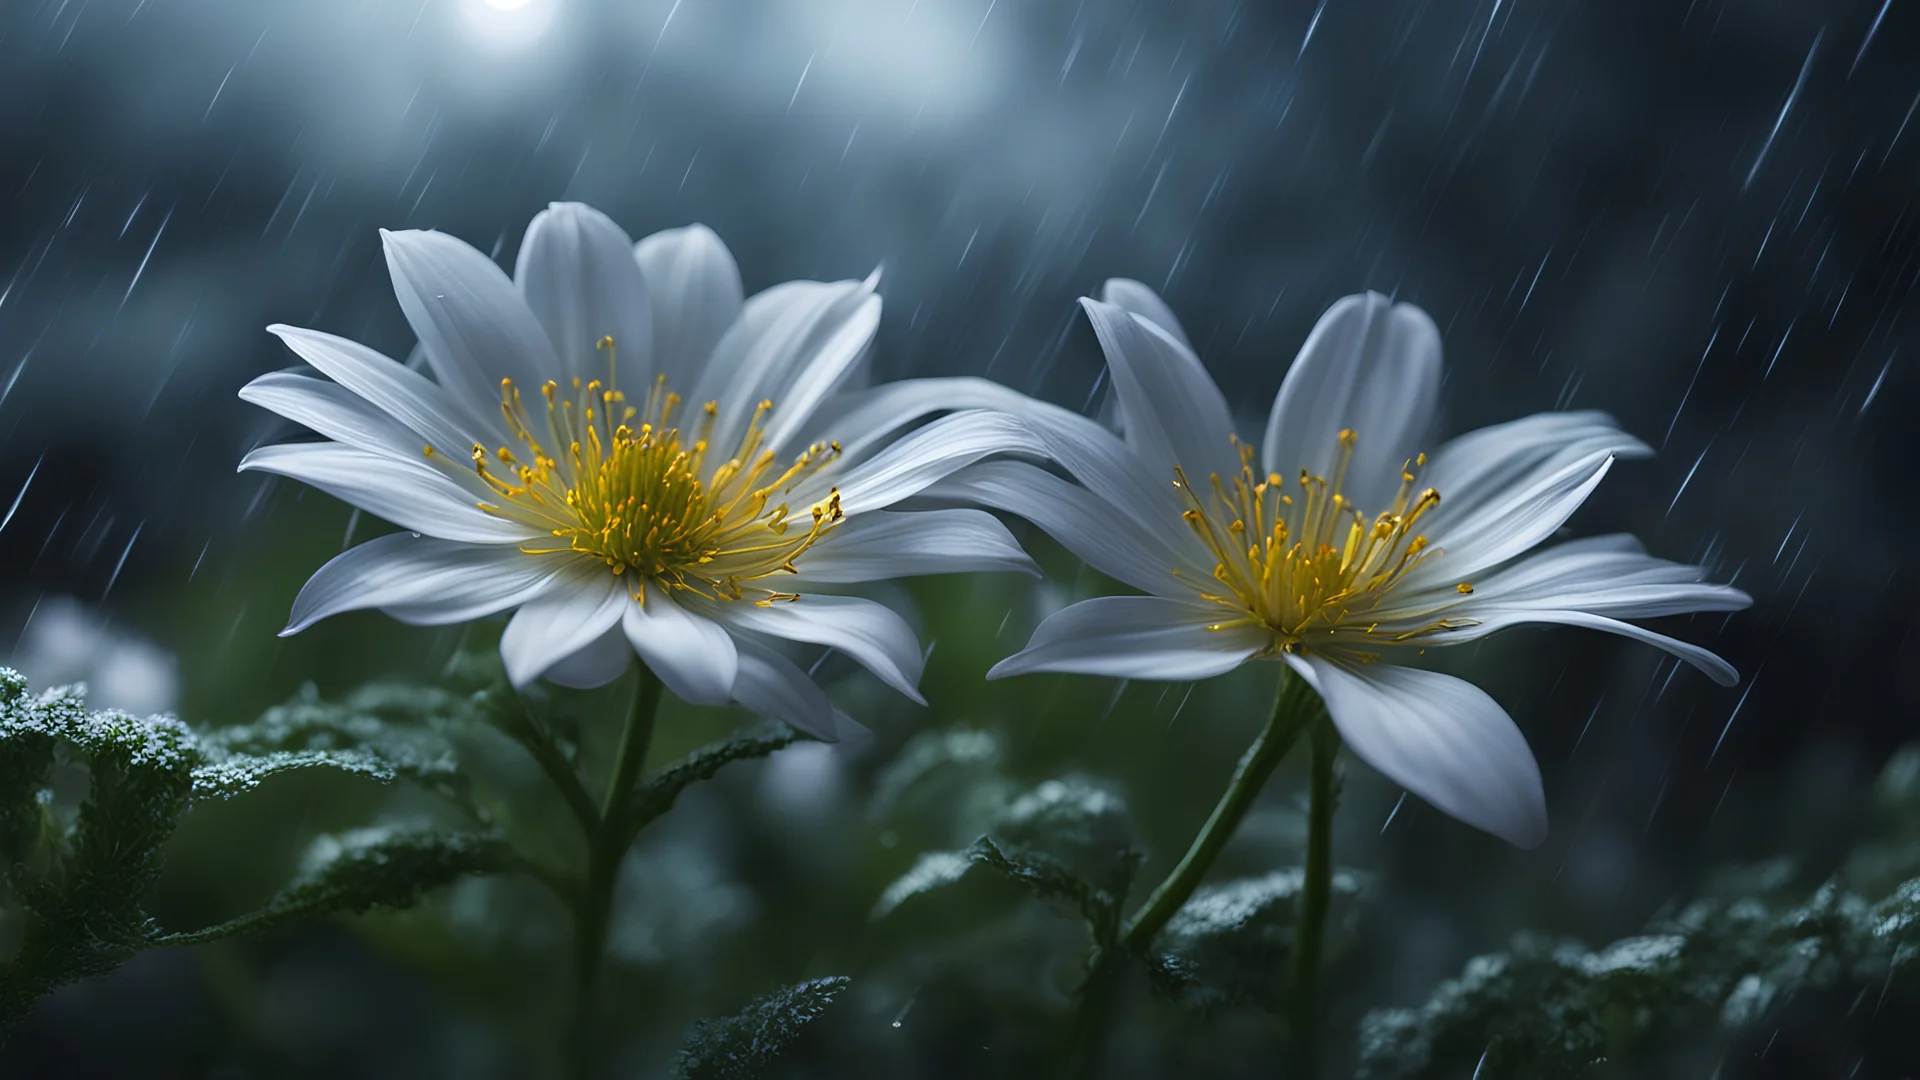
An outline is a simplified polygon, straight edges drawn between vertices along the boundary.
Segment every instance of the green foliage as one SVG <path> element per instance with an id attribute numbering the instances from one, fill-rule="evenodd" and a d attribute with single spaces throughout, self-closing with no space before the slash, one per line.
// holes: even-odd
<path id="1" fill-rule="evenodd" d="M 0 818 L 11 887 L 23 914 L 19 953 L 0 971 L 0 1031 L 13 1026 L 39 996 L 73 979 L 107 971 L 149 943 L 155 929 L 142 904 L 159 874 L 159 850 L 188 804 L 199 756 L 189 729 L 170 717 L 139 719 L 117 712 L 88 712 L 77 692 L 65 688 L 30 697 L 24 677 L 0 668 L 0 775 L 6 781 Z M 61 829 L 50 815 L 50 775 L 63 751 L 89 764 L 88 795 L 73 823 Z"/>
<path id="2" fill-rule="evenodd" d="M 1225 1005 L 1250 1004 L 1278 1010 L 1283 1002 L 1299 894 L 1304 882 L 1304 870 L 1291 868 L 1264 875 L 1203 886 L 1196 890 L 1155 939 L 1161 951 L 1148 959 L 1154 988 L 1163 995 L 1190 1008 L 1205 1010 Z M 1352 871 L 1336 870 L 1332 877 L 1334 945 L 1351 922 L 1352 905 L 1362 890 L 1362 879 Z"/>
<path id="3" fill-rule="evenodd" d="M 190 944 L 250 931 L 258 931 L 330 913 L 363 913 L 374 908 L 403 909 L 416 904 L 426 892 L 468 875 L 498 873 L 514 868 L 517 860 L 510 846 L 501 838 L 485 834 L 408 831 L 377 827 L 318 837 L 310 846 L 300 875 L 260 910 L 201 931 L 160 936 L 153 941 L 159 945 Z"/>
<path id="4" fill-rule="evenodd" d="M 340 702 L 325 702 L 310 683 L 288 702 L 270 709 L 254 722 L 209 733 L 199 739 L 205 763 L 194 772 L 194 797 L 226 797 L 251 789 L 270 776 L 301 769 L 330 768 L 388 782 L 400 776 L 451 793 L 461 786 L 454 756 L 441 728 L 468 720 L 478 706 L 472 699 L 432 687 L 402 683 L 374 683 L 357 689 Z"/>
<path id="5" fill-rule="evenodd" d="M 984 867 L 1018 884 L 1039 899 L 1063 902 L 1085 918 L 1097 944 L 1103 948 L 1117 939 L 1125 896 L 1141 857 L 1132 848 L 1132 825 L 1125 803 L 1120 797 L 1079 777 L 1048 780 L 1024 792 L 991 772 L 999 753 L 992 736 L 978 732 L 947 732 L 916 739 L 901 755 L 902 761 L 882 774 L 870 814 L 894 813 L 912 798 L 917 787 L 956 767 L 976 774 L 974 788 L 995 790 L 997 806 L 985 820 L 987 833 L 963 850 L 929 852 L 883 891 L 870 917 L 884 919 L 907 901 L 961 881 L 974 867 Z M 963 821 L 979 820 L 963 809 Z"/>
<path id="6" fill-rule="evenodd" d="M 1039 852 L 1004 851 L 989 838 L 981 837 L 966 854 L 973 864 L 988 868 L 1024 887 L 1038 899 L 1070 903 L 1087 922 L 1097 944 L 1102 948 L 1110 946 L 1118 936 L 1125 894 L 1098 888 L 1077 876 L 1061 862 Z"/>
<path id="7" fill-rule="evenodd" d="M 698 749 L 680 761 L 663 769 L 643 785 L 634 800 L 631 820 L 626 823 L 627 835 L 631 836 L 647 823 L 666 813 L 685 789 L 695 783 L 713 778 L 725 766 L 737 761 L 764 757 L 797 741 L 800 733 L 783 724 L 770 724 L 738 733 L 727 739 Z"/>
<path id="8" fill-rule="evenodd" d="M 1506 951 L 1477 957 L 1418 1009 L 1375 1010 L 1361 1024 L 1360 1076 L 1379 1079 L 1449 1076 L 1477 1067 L 1485 1077 L 1577 1077 L 1590 1075 L 1596 1065 L 1636 1053 L 1661 1035 L 1702 1028 L 1732 1033 L 1756 1024 L 1802 990 L 1856 986 L 1862 995 L 1910 992 L 1920 983 L 1920 848 L 1912 832 L 1920 825 L 1920 748 L 1909 747 L 1890 759 L 1875 792 L 1890 835 L 1855 852 L 1839 874 L 1802 899 L 1783 893 L 1793 868 L 1778 860 L 1729 876 L 1722 889 L 1647 927 L 1645 933 L 1593 951 L 1578 942 L 1522 933 Z"/>
<path id="9" fill-rule="evenodd" d="M 325 766 L 388 781 L 403 775 L 440 786 L 452 783 L 451 759 L 424 728 L 410 735 L 390 722 L 406 714 L 435 715 L 450 702 L 422 688 L 371 687 L 335 707 L 307 692 L 252 724 L 200 736 L 170 716 L 138 718 L 114 711 L 89 711 L 76 689 L 61 688 L 33 697 L 21 675 L 0 668 L 0 851 L 12 900 L 19 907 L 20 947 L 0 971 L 0 1032 L 22 1019 L 37 998 L 67 982 L 108 971 L 141 949 L 203 941 L 331 912 L 408 906 L 424 891 L 465 874 L 497 871 L 510 865 L 508 851 L 491 835 L 364 832 L 342 839 L 322 838 L 302 875 L 262 910 L 199 932 L 163 934 L 144 908 L 160 874 L 162 847 L 196 799 L 229 797 L 287 770 Z M 54 788 L 79 768 L 85 771 L 85 798 L 72 815 L 61 814 Z"/>
<path id="10" fill-rule="evenodd" d="M 728 1017 L 696 1021 L 689 1031 L 680 1064 L 681 1075 L 688 1080 L 749 1080 L 760 1075 L 799 1036 L 806 1025 L 819 1016 L 850 983 L 846 977 L 825 977 L 786 987 L 755 1000 L 741 1012 Z"/>

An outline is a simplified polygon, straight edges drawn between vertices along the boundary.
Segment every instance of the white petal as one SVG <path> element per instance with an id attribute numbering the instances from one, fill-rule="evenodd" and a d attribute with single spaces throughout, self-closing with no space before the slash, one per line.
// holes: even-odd
<path id="1" fill-rule="evenodd" d="M 424 445 L 416 434 L 340 384 L 287 372 L 273 372 L 256 378 L 240 390 L 239 397 L 345 445 L 375 453 L 411 460 L 423 458 Z"/>
<path id="2" fill-rule="evenodd" d="M 337 444 L 324 442 L 267 446 L 252 451 L 240 462 L 240 471 L 264 471 L 302 481 L 388 521 L 429 536 L 478 544 L 518 544 L 538 534 L 523 525 L 480 511 L 468 492 L 430 467 Z"/>
<path id="3" fill-rule="evenodd" d="M 475 441 L 495 442 L 501 432 L 497 397 L 484 415 L 474 413 L 426 376 L 359 343 L 320 332 L 275 323 L 267 328 L 313 367 L 416 433 L 424 443 L 459 460 L 468 452 Z"/>
<path id="4" fill-rule="evenodd" d="M 716 705 L 728 702 L 738 668 L 735 641 L 723 627 L 680 606 L 664 592 L 650 583 L 644 604 L 629 601 L 624 609 L 623 626 L 634 651 L 676 696 L 692 704 Z"/>
<path id="5" fill-rule="evenodd" d="M 1431 426 L 1441 373 L 1441 345 L 1437 327 L 1421 309 L 1372 292 L 1340 299 L 1321 317 L 1286 374 L 1272 408 L 1262 448 L 1263 469 L 1292 479 L 1301 469 L 1330 478 L 1336 460 L 1338 432 L 1351 428 L 1357 436 L 1344 487 L 1347 496 L 1370 514 L 1386 509 L 1399 486 L 1402 467 L 1420 451 Z"/>
<path id="6" fill-rule="evenodd" d="M 799 581 L 822 583 L 854 583 L 928 574 L 1015 571 L 1036 575 L 1040 573 L 1003 524 L 982 510 L 944 509 L 908 513 L 879 511 L 848 517 L 796 561 Z"/>
<path id="7" fill-rule="evenodd" d="M 989 680 L 1038 671 L 1068 672 L 1157 681 L 1182 681 L 1209 678 L 1235 668 L 1271 644 L 1271 633 L 1243 625 L 1211 629 L 1229 614 L 1224 607 L 1145 596 L 1101 597 L 1073 604 L 1042 621 L 1024 650 L 999 662 L 988 674 Z"/>
<path id="8" fill-rule="evenodd" d="M 1100 300 L 1145 318 L 1156 324 L 1190 352 L 1196 351 L 1172 310 L 1154 290 L 1140 282 L 1131 279 L 1115 278 L 1104 282 Z"/>
<path id="9" fill-rule="evenodd" d="M 651 361 L 654 331 L 646 284 L 629 236 L 605 214 L 579 203 L 555 203 L 532 219 L 518 254 L 514 280 L 529 307 L 545 329 L 559 362 L 560 378 L 609 379 L 609 360 L 617 360 L 617 385 L 638 399 L 652 384 L 655 373 Z M 611 358 L 598 346 L 603 337 L 612 337 L 616 355 Z"/>
<path id="10" fill-rule="evenodd" d="M 1289 664 L 1320 694 L 1345 743 L 1357 756 L 1393 781 L 1445 813 L 1526 849 L 1538 846 L 1547 835 L 1547 816 L 1539 768 L 1523 735 L 1501 707 L 1476 686 L 1450 676 L 1382 663 L 1349 668 L 1321 656 L 1288 657 Z"/>
<path id="11" fill-rule="evenodd" d="M 1751 598 L 1742 590 L 1705 581 L 1705 569 L 1648 556 L 1631 536 L 1615 535 L 1572 541 L 1524 558 L 1474 585 L 1471 594 L 1461 595 L 1451 584 L 1389 597 L 1389 604 L 1370 614 L 1386 637 L 1430 625 L 1438 619 L 1479 622 L 1493 615 L 1502 618 L 1517 610 L 1576 611 L 1617 619 L 1646 618 L 1705 611 L 1738 611 L 1751 605 Z M 1442 644 L 1475 639 L 1482 634 L 1464 635 L 1464 628 L 1437 639 L 1421 639 L 1420 644 Z"/>
<path id="12" fill-rule="evenodd" d="M 653 322 L 653 365 L 676 387 L 691 391 L 720 338 L 741 314 L 743 293 L 739 271 L 730 251 L 713 231 L 700 223 L 652 234 L 637 243 L 633 252 L 645 278 Z"/>
<path id="13" fill-rule="evenodd" d="M 1608 415 L 1595 411 L 1563 413 L 1544 413 L 1476 430 L 1447 441 L 1433 455 L 1419 482 L 1438 491 L 1443 501 L 1421 523 L 1429 534 L 1446 530 L 1451 523 L 1475 515 L 1488 505 L 1557 473 L 1572 464 L 1607 452 L 1618 458 L 1650 457 L 1652 450 L 1643 443 L 1621 431 Z"/>
<path id="14" fill-rule="evenodd" d="M 876 295 L 866 294 L 853 304 L 851 313 L 840 319 L 837 312 L 828 317 L 834 320 L 830 333 L 790 368 L 795 374 L 787 384 L 773 388 L 769 396 L 778 403 L 768 434 L 769 444 L 779 450 L 790 445 L 821 405 L 847 382 L 867 354 L 881 318 L 882 300 Z"/>
<path id="15" fill-rule="evenodd" d="M 1194 582 L 1212 582 L 1211 573 L 1188 558 L 1187 553 L 1170 548 L 1116 508 L 1085 490 L 1030 464 L 1011 461 L 985 461 L 964 468 L 922 491 L 923 497 L 960 499 L 1019 515 L 1034 524 L 1096 570 L 1149 593 L 1176 599 L 1191 599 Z M 1185 579 L 1174 572 L 1180 567 Z"/>
<path id="16" fill-rule="evenodd" d="M 512 546 L 465 544 L 402 532 L 379 537 L 343 552 L 318 569 L 295 598 L 283 636 L 295 633 L 326 617 L 346 611 L 401 606 L 425 616 L 440 610 L 460 615 L 445 622 L 464 621 L 518 605 L 545 590 L 563 563 L 558 559 L 526 555 Z"/>
<path id="17" fill-rule="evenodd" d="M 1152 471 L 1169 476 L 1179 464 L 1194 482 L 1203 485 L 1210 474 L 1231 478 L 1240 468 L 1230 413 L 1217 387 L 1192 351 L 1153 321 L 1099 301 L 1083 298 L 1081 303 L 1102 345 L 1122 412 L 1126 439 Z"/>
<path id="18" fill-rule="evenodd" d="M 602 566 L 569 567 L 555 587 L 521 606 L 506 626 L 499 646 L 510 682 L 517 688 L 528 685 L 556 664 L 587 647 L 620 622 L 622 609 L 632 603 L 618 580 Z"/>
<path id="19" fill-rule="evenodd" d="M 1475 584 L 1472 596 L 1462 598 L 1463 604 L 1581 610 L 1617 618 L 1647 618 L 1700 611 L 1734 611 L 1751 606 L 1751 597 L 1741 590 L 1707 582 L 1704 567 L 1671 562 L 1645 554 L 1630 537 L 1599 537 L 1565 543 L 1528 557 Z"/>
<path id="20" fill-rule="evenodd" d="M 918 703 L 926 703 L 916 687 L 924 662 L 916 636 L 905 620 L 885 605 L 857 597 L 806 593 L 799 601 L 775 601 L 765 606 L 749 601 L 706 602 L 698 610 L 732 627 L 793 641 L 832 647 L 852 657 L 888 685 Z"/>
<path id="21" fill-rule="evenodd" d="M 1025 418 L 1035 418 L 1065 425 L 1099 428 L 1092 420 L 985 379 L 976 377 L 941 377 L 897 381 L 854 393 L 837 395 L 819 407 L 794 442 L 837 441 L 843 446 L 842 460 L 852 462 L 864 460 L 870 450 L 892 439 L 898 429 L 937 413 L 985 408 Z"/>
<path id="22" fill-rule="evenodd" d="M 1484 503 L 1471 514 L 1428 525 L 1422 529 L 1436 549 L 1406 574 L 1401 587 L 1414 591 L 1448 584 L 1471 583 L 1476 575 L 1524 553 L 1551 536 L 1586 499 L 1604 478 L 1614 459 L 1604 450 L 1575 462 L 1523 488 L 1514 489 Z"/>
<path id="23" fill-rule="evenodd" d="M 834 282 L 792 281 L 776 285 L 746 300 L 739 317 L 722 337 L 696 383 L 690 402 L 718 401 L 720 409 L 710 442 L 730 452 L 743 436 L 757 406 L 767 399 L 776 406 L 768 424 L 780 424 L 790 432 L 805 422 L 820 394 L 837 382 L 864 351 L 880 316 L 871 291 L 861 281 Z M 827 366 L 811 391 L 814 398 L 789 408 L 785 394 L 816 359 Z"/>
<path id="24" fill-rule="evenodd" d="M 1709 650 L 1636 625 L 1590 611 L 1531 607 L 1497 607 L 1489 605 L 1461 613 L 1476 621 L 1471 625 L 1426 639 L 1419 644 L 1434 646 L 1468 643 L 1515 625 L 1539 623 L 1571 626 L 1605 631 L 1648 644 L 1674 655 L 1695 667 L 1722 686 L 1738 685 L 1738 672 L 1730 664 Z M 1706 610 L 1735 610 L 1731 606 Z"/>
<path id="25" fill-rule="evenodd" d="M 769 647 L 743 637 L 736 641 L 739 652 L 739 670 L 733 686 L 733 699 L 755 714 L 780 720 L 824 742 L 837 742 L 841 737 L 834 707 L 819 686 L 795 665 Z"/>
<path id="26" fill-rule="evenodd" d="M 586 646 L 548 668 L 544 675 L 548 681 L 573 689 L 591 689 L 606 685 L 622 676 L 633 662 L 634 651 L 617 625 L 608 630 Z"/>
<path id="27" fill-rule="evenodd" d="M 1046 446 L 1029 425 L 1014 416 L 985 411 L 970 411 L 947 416 L 915 431 L 837 477 L 828 473 L 796 488 L 793 499 L 804 506 L 825 498 L 828 486 L 837 486 L 848 515 L 880 509 L 913 495 L 956 470 L 995 453 L 1040 454 Z"/>
<path id="28" fill-rule="evenodd" d="M 505 273 L 483 254 L 456 238 L 437 232 L 381 230 L 387 261 L 400 305 L 427 354 L 440 384 L 478 414 L 499 410 L 502 379 L 512 379 L 525 395 L 535 394 L 546 381 L 562 374 L 545 331 Z"/>

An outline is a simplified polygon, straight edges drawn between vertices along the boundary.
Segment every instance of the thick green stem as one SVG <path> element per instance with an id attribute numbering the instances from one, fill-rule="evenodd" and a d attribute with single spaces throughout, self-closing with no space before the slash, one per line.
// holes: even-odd
<path id="1" fill-rule="evenodd" d="M 1331 827 L 1338 799 L 1334 765 L 1342 741 L 1330 722 L 1322 719 L 1314 724 L 1309 735 L 1310 754 L 1308 845 L 1303 886 L 1299 896 L 1293 950 L 1290 993 L 1292 1038 L 1298 1056 L 1300 1076 L 1317 1076 L 1319 1045 L 1318 987 L 1323 933 L 1331 892 Z"/>
<path id="2" fill-rule="evenodd" d="M 647 756 L 662 688 L 660 680 L 642 664 L 639 682 L 616 753 L 614 771 L 593 825 L 587 832 L 587 876 L 575 910 L 576 948 L 575 1022 L 569 1046 L 575 1076 L 583 1079 L 593 1074 L 595 1059 L 592 1023 L 614 891 L 625 850 L 623 822 L 627 818 L 637 779 Z"/>
<path id="3" fill-rule="evenodd" d="M 1285 668 L 1269 722 L 1241 759 L 1221 799 L 1182 860 L 1139 909 L 1122 933 L 1122 942 L 1134 952 L 1143 950 L 1194 892 L 1221 849 L 1225 846 L 1266 780 L 1309 723 L 1321 717 L 1320 701 L 1304 680 Z"/>

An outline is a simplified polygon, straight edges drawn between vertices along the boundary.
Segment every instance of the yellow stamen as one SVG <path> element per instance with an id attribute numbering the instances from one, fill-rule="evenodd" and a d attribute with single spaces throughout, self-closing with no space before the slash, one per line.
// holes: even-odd
<path id="1" fill-rule="evenodd" d="M 596 346 L 607 353 L 606 381 L 572 379 L 570 394 L 550 380 L 541 389 L 546 415 L 531 414 L 513 381 L 501 380 L 501 415 L 517 446 L 472 447 L 473 470 L 498 499 L 482 509 L 543 529 L 555 542 L 528 544 L 521 549 L 533 556 L 586 555 L 601 561 L 639 598 L 646 582 L 718 599 L 740 599 L 751 583 L 778 573 L 796 573 L 795 561 L 844 519 L 837 488 L 794 527 L 790 507 L 780 497 L 836 459 L 838 444 L 813 444 L 783 467 L 765 439 L 773 402 L 761 401 L 733 453 L 716 461 L 708 441 L 718 417 L 717 402 L 705 403 L 692 439 L 678 427 L 679 396 L 668 390 L 664 376 L 655 379 L 639 409 L 616 388 L 615 342 L 606 336 Z M 790 600 L 794 595 L 753 588 L 770 599 Z"/>
<path id="2" fill-rule="evenodd" d="M 1358 436 L 1349 428 L 1338 433 L 1335 461 L 1328 477 L 1300 471 L 1298 500 L 1287 493 L 1280 473 L 1255 474 L 1252 448 L 1235 440 L 1242 467 L 1229 481 L 1212 474 L 1205 489 L 1197 489 L 1180 466 L 1175 468 L 1175 485 L 1188 503 L 1182 517 L 1215 558 L 1212 582 L 1198 583 L 1203 597 L 1235 612 L 1213 629 L 1253 623 L 1273 631 L 1277 650 L 1295 652 L 1312 645 L 1341 647 L 1362 661 L 1371 655 L 1354 650 L 1380 625 L 1375 613 L 1390 590 L 1420 563 L 1435 553 L 1417 525 L 1441 500 L 1431 487 L 1415 494 L 1413 468 L 1426 464 L 1424 454 L 1402 468 L 1400 489 L 1388 507 L 1370 519 L 1343 490 Z M 1461 625 L 1444 619 L 1417 630 L 1392 636 L 1395 641 L 1428 635 Z M 1470 595 L 1473 586 L 1460 582 L 1457 592 Z"/>

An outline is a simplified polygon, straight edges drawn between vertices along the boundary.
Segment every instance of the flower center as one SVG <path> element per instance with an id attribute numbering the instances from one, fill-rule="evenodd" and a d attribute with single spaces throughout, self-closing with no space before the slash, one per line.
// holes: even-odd
<path id="1" fill-rule="evenodd" d="M 500 499 L 481 508 L 544 528 L 559 546 L 525 546 L 528 554 L 579 553 L 603 561 L 613 574 L 628 578 L 629 591 L 639 599 L 644 581 L 717 599 L 741 599 L 745 584 L 783 572 L 797 572 L 793 561 L 843 520 L 837 489 L 796 523 L 781 495 L 837 457 L 838 444 L 814 444 L 783 465 L 766 443 L 764 425 L 774 405 L 759 402 L 741 440 L 723 460 L 709 444 L 719 407 L 708 401 L 694 424 L 683 426 L 680 397 L 668 389 L 664 375 L 656 378 L 642 408 L 631 405 L 614 383 L 614 341 L 604 337 L 598 345 L 609 357 L 608 382 L 572 380 L 571 394 L 551 380 L 541 388 L 545 417 L 529 412 L 512 380 L 502 379 L 502 411 L 517 446 L 472 447 L 473 468 Z M 793 594 L 768 591 L 762 601 L 793 598 Z"/>
<path id="2" fill-rule="evenodd" d="M 1178 465 L 1175 484 L 1190 505 L 1182 516 L 1216 559 L 1213 580 L 1201 586 L 1203 597 L 1231 609 L 1236 616 L 1210 628 L 1252 623 L 1270 628 L 1280 651 L 1297 652 L 1310 644 L 1331 645 L 1371 634 L 1378 622 L 1368 618 L 1396 583 L 1433 552 L 1426 536 L 1415 531 L 1420 518 L 1440 502 L 1440 494 L 1430 487 L 1414 496 L 1412 466 L 1425 464 L 1424 454 L 1403 468 L 1400 488 L 1390 508 L 1370 518 L 1342 490 L 1357 437 L 1351 429 L 1340 431 L 1332 478 L 1302 472 L 1291 493 L 1278 472 L 1259 479 L 1252 469 L 1253 448 L 1235 440 L 1242 467 L 1229 483 L 1213 473 L 1208 493 L 1196 490 Z M 1409 633 L 1395 634 L 1393 640 L 1404 640 L 1451 627 L 1444 621 Z M 1456 589 L 1469 594 L 1472 586 L 1462 583 Z"/>

